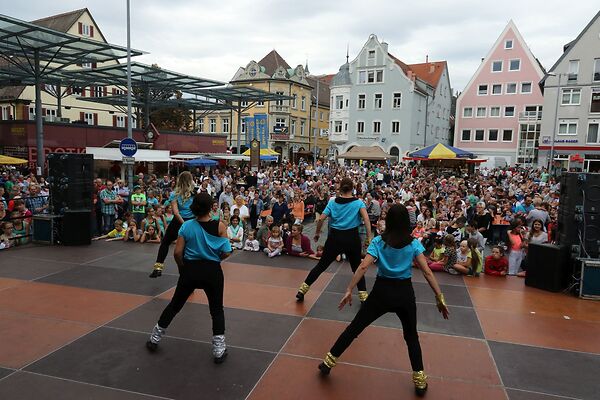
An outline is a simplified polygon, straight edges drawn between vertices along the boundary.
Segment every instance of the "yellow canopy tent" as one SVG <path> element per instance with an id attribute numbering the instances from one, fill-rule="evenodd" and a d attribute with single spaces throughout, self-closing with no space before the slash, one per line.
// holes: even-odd
<path id="1" fill-rule="evenodd" d="M 280 154 L 273 150 L 267 148 L 264 148 L 260 149 L 260 155 L 263 156 L 279 156 Z M 243 153 L 242 154 L 242 155 L 249 156 L 250 154 L 250 148 Z"/>
<path id="2" fill-rule="evenodd" d="M 8 156 L 2 155 L 0 155 L 0 165 L 13 165 L 24 164 L 28 162 L 27 160 Z"/>

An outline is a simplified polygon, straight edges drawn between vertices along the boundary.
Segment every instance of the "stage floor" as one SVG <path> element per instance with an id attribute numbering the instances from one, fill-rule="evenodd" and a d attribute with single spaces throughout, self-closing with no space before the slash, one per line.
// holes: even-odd
<path id="1" fill-rule="evenodd" d="M 332 399 L 408 399 L 413 397 L 410 366 L 398 319 L 392 314 L 381 317 L 356 340 L 325 380 L 318 375 L 317 365 L 358 309 L 357 298 L 351 308 L 338 312 L 337 305 L 352 273 L 347 263 L 334 263 L 313 286 L 302 305 L 295 302 L 295 291 L 315 262 L 284 256 L 269 260 L 264 254 L 236 253 L 223 264 L 225 278 L 226 333 L 230 356 L 222 366 L 213 364 L 211 354 L 211 321 L 203 292 L 194 294 L 170 327 L 157 352 L 152 354 L 145 349 L 148 333 L 171 296 L 178 277 L 171 253 L 168 258 L 166 272 L 160 279 L 148 279 L 158 245 L 95 242 L 89 247 L 49 247 L 33 245 L 0 252 L 0 399 L 8 399 Z M 522 278 L 465 278 L 436 273 L 450 307 L 451 319 L 445 322 L 437 311 L 434 296 L 417 270 L 413 279 L 418 304 L 419 328 L 426 371 L 430 377 L 428 399 L 599 399 L 600 383 L 600 303 L 525 287 Z M 369 272 L 368 283 L 373 284 L 374 271 Z"/>

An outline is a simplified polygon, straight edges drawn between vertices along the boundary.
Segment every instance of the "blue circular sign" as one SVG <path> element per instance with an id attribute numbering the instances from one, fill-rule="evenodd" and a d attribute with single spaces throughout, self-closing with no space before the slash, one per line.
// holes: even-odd
<path id="1" fill-rule="evenodd" d="M 136 153 L 138 149 L 138 147 L 137 143 L 134 139 L 130 138 L 123 138 L 120 143 L 119 148 L 123 156 L 128 157 L 133 157 Z"/>

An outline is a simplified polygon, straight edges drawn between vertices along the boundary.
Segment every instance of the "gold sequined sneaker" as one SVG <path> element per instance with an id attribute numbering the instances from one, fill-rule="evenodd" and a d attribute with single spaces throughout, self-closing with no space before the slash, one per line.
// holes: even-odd
<path id="1" fill-rule="evenodd" d="M 337 361 L 337 357 L 333 356 L 330 352 L 328 352 L 325 357 L 322 363 L 320 363 L 318 367 L 320 371 L 321 375 L 326 376 L 330 374 L 331 368 L 332 368 L 336 365 Z"/>
<path id="2" fill-rule="evenodd" d="M 311 287 L 304 282 L 303 282 L 299 288 L 297 294 L 296 293 L 296 298 L 297 302 L 303 302 L 304 300 L 304 296 L 309 290 L 310 288 Z"/>
<path id="3" fill-rule="evenodd" d="M 413 373 L 412 377 L 415 388 L 415 394 L 420 397 L 424 396 L 426 392 L 428 387 L 427 380 L 427 375 L 425 375 L 424 371 L 413 371 Z"/>
<path id="4" fill-rule="evenodd" d="M 156 278 L 161 276 L 162 275 L 162 271 L 164 267 L 164 265 L 165 264 L 156 262 L 154 265 L 154 268 L 152 272 L 149 276 L 151 278 Z"/>

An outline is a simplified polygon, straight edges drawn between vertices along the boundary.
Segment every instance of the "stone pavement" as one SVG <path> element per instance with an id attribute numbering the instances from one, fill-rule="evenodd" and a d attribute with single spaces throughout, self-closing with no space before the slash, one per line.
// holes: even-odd
<path id="1" fill-rule="evenodd" d="M 340 313 L 336 306 L 351 276 L 347 263 L 334 263 L 309 291 L 303 304 L 296 304 L 294 294 L 315 261 L 282 256 L 271 260 L 263 254 L 236 253 L 223 264 L 226 278 L 225 301 L 229 357 L 223 365 L 213 365 L 211 354 L 211 325 L 205 295 L 198 290 L 172 324 L 156 353 L 148 353 L 144 346 L 148 333 L 171 296 L 177 279 L 176 268 L 170 253 L 164 276 L 158 279 L 148 279 L 158 245 L 95 242 L 89 247 L 49 247 L 33 245 L 0 252 L 0 399 L 362 399 L 413 399 L 409 360 L 397 317 L 390 315 L 382 316 L 355 341 L 326 380 L 318 377 L 317 364 L 358 309 L 356 304 Z M 525 287 L 521 278 L 465 278 L 436 273 L 451 309 L 450 320 L 444 321 L 437 311 L 433 294 L 417 270 L 413 279 L 418 304 L 419 326 L 426 370 L 430 377 L 429 399 L 599 399 L 600 387 L 600 303 Z M 374 271 L 368 271 L 368 283 L 373 284 Z M 312 235 L 310 224 L 305 233 Z"/>

